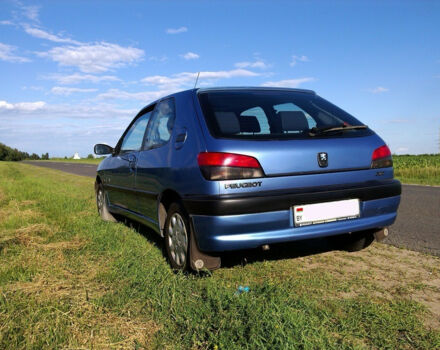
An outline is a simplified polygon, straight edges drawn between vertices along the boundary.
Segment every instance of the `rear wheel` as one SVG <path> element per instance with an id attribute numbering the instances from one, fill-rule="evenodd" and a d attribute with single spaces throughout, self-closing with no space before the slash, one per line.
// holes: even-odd
<path id="1" fill-rule="evenodd" d="M 189 247 L 190 227 L 188 218 L 184 210 L 181 205 L 177 203 L 173 203 L 168 210 L 164 233 L 165 242 L 165 246 L 170 264 L 173 269 L 183 271 L 188 269 L 189 265 Z"/>
<path id="2" fill-rule="evenodd" d="M 116 222 L 117 221 L 113 215 L 112 215 L 108 209 L 108 207 L 106 199 L 106 194 L 102 184 L 98 184 L 96 192 L 96 198 L 98 213 L 100 216 L 104 221 Z"/>
<path id="3" fill-rule="evenodd" d="M 343 245 L 345 250 L 350 252 L 354 252 L 359 251 L 366 248 L 371 245 L 371 244 L 374 240 L 374 233 L 371 231 L 364 231 L 360 232 L 356 232 L 351 234 L 347 237 L 343 237 L 346 238 Z"/>

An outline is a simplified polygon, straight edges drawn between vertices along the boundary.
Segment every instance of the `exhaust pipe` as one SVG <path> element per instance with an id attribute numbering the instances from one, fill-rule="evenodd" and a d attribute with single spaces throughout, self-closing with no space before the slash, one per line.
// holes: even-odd
<path id="1" fill-rule="evenodd" d="M 374 236 L 377 242 L 381 242 L 382 241 L 388 236 L 389 232 L 388 228 L 383 228 L 383 229 L 378 231 L 374 233 Z"/>

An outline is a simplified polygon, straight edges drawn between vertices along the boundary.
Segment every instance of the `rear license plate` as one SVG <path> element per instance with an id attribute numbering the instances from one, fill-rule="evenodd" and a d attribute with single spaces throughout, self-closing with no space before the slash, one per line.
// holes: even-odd
<path id="1" fill-rule="evenodd" d="M 294 222 L 295 226 L 303 226 L 337 221 L 358 218 L 360 215 L 359 199 L 350 199 L 348 200 L 343 200 L 330 202 L 301 205 L 297 205 L 293 207 Z"/>

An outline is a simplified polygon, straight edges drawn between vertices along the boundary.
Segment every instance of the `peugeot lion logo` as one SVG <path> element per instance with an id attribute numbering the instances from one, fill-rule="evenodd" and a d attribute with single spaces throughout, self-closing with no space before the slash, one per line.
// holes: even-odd
<path id="1" fill-rule="evenodd" d="M 328 154 L 325 152 L 320 152 L 317 157 L 319 166 L 322 167 L 327 167 L 328 165 Z"/>

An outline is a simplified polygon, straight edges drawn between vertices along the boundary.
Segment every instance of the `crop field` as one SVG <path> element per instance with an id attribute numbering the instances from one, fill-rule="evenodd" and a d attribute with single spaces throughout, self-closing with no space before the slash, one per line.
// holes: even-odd
<path id="1" fill-rule="evenodd" d="M 322 244 L 300 243 L 275 247 L 268 252 L 251 252 L 225 257 L 225 266 L 213 273 L 189 274 L 173 273 L 163 256 L 161 240 L 139 225 L 105 223 L 97 216 L 93 188 L 93 179 L 24 164 L 0 162 L 0 349 L 7 349 L 113 349 L 401 349 L 440 349 L 440 258 L 376 243 L 361 252 L 349 253 Z M 238 293 L 238 286 L 249 286 L 249 292 Z M 247 264 L 241 263 L 246 254 Z"/>
<path id="2" fill-rule="evenodd" d="M 430 185 L 440 185 L 440 154 L 433 154 L 431 155 L 398 155 L 400 156 L 393 155 L 395 176 L 404 183 Z"/>

